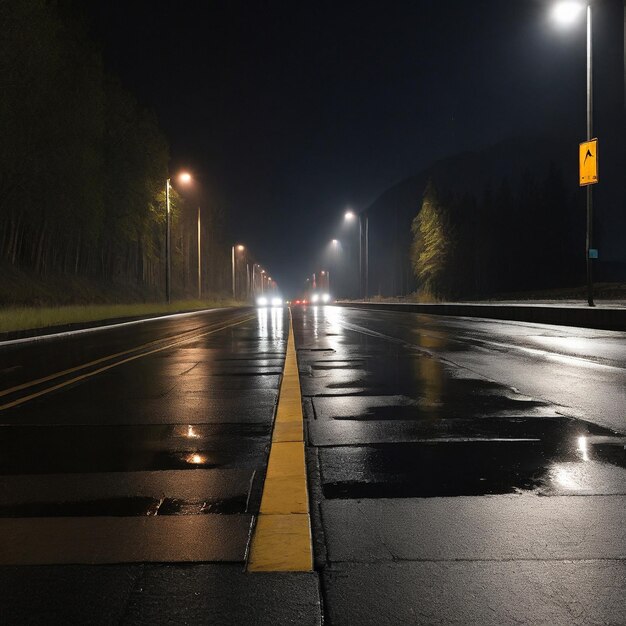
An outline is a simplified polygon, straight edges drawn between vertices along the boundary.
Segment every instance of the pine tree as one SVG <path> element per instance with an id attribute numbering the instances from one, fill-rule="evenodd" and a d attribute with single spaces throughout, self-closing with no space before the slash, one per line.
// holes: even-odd
<path id="1" fill-rule="evenodd" d="M 434 296 L 444 296 L 450 293 L 452 284 L 449 272 L 451 265 L 453 249 L 453 237 L 449 217 L 444 205 L 440 201 L 438 195 L 431 180 L 425 191 L 421 208 L 412 224 L 413 241 L 411 251 L 411 259 L 414 273 L 422 287 L 423 291 Z"/>

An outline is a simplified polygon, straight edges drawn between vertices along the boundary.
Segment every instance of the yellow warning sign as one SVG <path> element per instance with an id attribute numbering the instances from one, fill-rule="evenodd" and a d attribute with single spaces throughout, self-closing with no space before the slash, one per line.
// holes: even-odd
<path id="1" fill-rule="evenodd" d="M 580 143 L 579 152 L 579 182 L 580 186 L 584 186 L 598 183 L 598 140 L 596 138 L 588 141 Z"/>

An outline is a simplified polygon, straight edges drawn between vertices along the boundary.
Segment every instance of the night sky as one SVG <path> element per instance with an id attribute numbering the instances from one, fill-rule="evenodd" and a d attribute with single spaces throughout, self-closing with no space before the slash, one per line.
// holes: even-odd
<path id="1" fill-rule="evenodd" d="M 364 209 L 388 187 L 442 157 L 528 133 L 564 129 L 584 137 L 585 20 L 566 32 L 550 22 L 550 2 L 535 0 L 300 2 L 210 1 L 181 3 L 93 0 L 87 9 L 94 37 L 102 47 L 107 65 L 144 104 L 155 111 L 171 145 L 172 171 L 185 166 L 198 175 L 205 202 L 218 202 L 227 210 L 233 239 L 247 244 L 287 293 L 299 287 L 331 237 L 336 235 L 345 208 Z M 606 43 L 598 42 L 598 55 Z"/>

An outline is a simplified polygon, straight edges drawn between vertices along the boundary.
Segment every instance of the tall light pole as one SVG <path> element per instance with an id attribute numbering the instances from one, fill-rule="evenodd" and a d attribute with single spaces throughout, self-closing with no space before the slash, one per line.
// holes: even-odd
<path id="1" fill-rule="evenodd" d="M 166 240 L 165 244 L 166 260 L 166 300 L 169 305 L 171 302 L 171 267 L 170 250 L 171 240 L 170 197 L 170 178 L 167 178 L 166 183 Z"/>
<path id="2" fill-rule="evenodd" d="M 330 293 L 330 271 L 328 270 L 323 270 L 320 272 L 321 276 L 325 276 L 326 282 L 326 291 Z"/>
<path id="3" fill-rule="evenodd" d="M 593 138 L 593 48 L 592 25 L 592 7 L 589 0 L 586 4 L 586 110 L 587 142 Z M 586 266 L 587 288 L 587 300 L 590 307 L 594 307 L 593 286 L 593 267 L 591 253 L 593 242 L 593 203 L 592 184 L 587 184 L 586 189 Z M 556 4 L 554 8 L 554 18 L 563 25 L 570 25 L 576 20 L 584 5 L 580 2 L 568 0 Z"/>
<path id="4" fill-rule="evenodd" d="M 245 246 L 241 245 L 242 244 L 232 245 L 231 251 L 232 271 L 232 289 L 233 299 L 236 299 L 236 252 L 242 252 L 245 250 Z"/>
<path id="5" fill-rule="evenodd" d="M 365 214 L 365 229 L 364 260 L 365 290 L 365 300 L 369 300 L 369 219 L 367 214 Z M 363 221 L 360 219 L 360 223 Z"/>
<path id="6" fill-rule="evenodd" d="M 197 271 L 197 285 L 198 299 L 201 299 L 202 294 L 201 273 L 201 210 L 198 206 L 197 221 L 197 250 L 198 254 Z"/>
<path id="7" fill-rule="evenodd" d="M 587 140 L 590 141 L 593 137 L 593 51 L 592 28 L 592 10 L 590 2 L 587 6 L 587 36 L 586 40 L 587 44 L 587 120 Z M 586 258 L 587 272 L 587 291 L 588 305 L 594 307 L 593 288 L 593 281 L 591 251 L 593 240 L 593 206 L 592 185 L 587 185 L 586 192 L 587 216 Z"/>
<path id="8" fill-rule="evenodd" d="M 369 290 L 369 228 L 368 217 L 366 213 L 358 213 L 359 231 L 359 289 L 360 295 L 363 299 L 367 299 Z M 351 223 L 357 216 L 352 210 L 347 210 L 344 215 L 344 220 Z"/>
<path id="9" fill-rule="evenodd" d="M 167 304 L 171 303 L 171 206 L 170 199 L 171 179 L 168 177 L 166 181 L 166 261 L 166 294 Z M 181 183 L 189 183 L 192 179 L 191 175 L 186 172 L 182 172 L 178 177 Z"/>

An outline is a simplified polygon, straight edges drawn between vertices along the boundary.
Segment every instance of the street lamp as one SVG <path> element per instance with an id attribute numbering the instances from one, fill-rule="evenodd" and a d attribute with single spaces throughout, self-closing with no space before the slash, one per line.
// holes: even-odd
<path id="1" fill-rule="evenodd" d="M 591 2 L 587 1 L 586 6 L 586 59 L 587 63 L 586 72 L 587 128 L 587 142 L 593 138 L 593 52 L 592 29 L 592 13 Z M 588 184 L 586 188 L 586 207 L 587 211 L 586 242 L 587 301 L 590 307 L 594 307 L 593 290 L 593 281 L 591 253 L 593 233 L 593 206 L 592 185 Z M 553 16 L 558 23 L 567 26 L 575 22 L 584 7 L 584 3 L 568 0 L 556 4 L 553 9 Z"/>
<path id="2" fill-rule="evenodd" d="M 236 299 L 236 252 L 242 252 L 246 249 L 242 244 L 232 245 L 231 251 L 232 271 L 232 291 L 233 299 Z"/>
<path id="3" fill-rule="evenodd" d="M 583 4 L 580 2 L 573 1 L 568 1 L 560 2 L 553 7 L 553 18 L 559 23 L 565 25 L 574 24 L 583 8 Z"/>
<path id="4" fill-rule="evenodd" d="M 326 280 L 326 291 L 330 293 L 330 271 L 325 271 L 323 270 L 320 272 L 322 276 L 325 276 Z"/>
<path id="5" fill-rule="evenodd" d="M 167 303 L 171 304 L 171 214 L 170 197 L 171 179 L 168 177 L 166 181 L 166 262 L 166 295 Z M 185 184 L 189 183 L 192 179 L 191 175 L 187 172 L 183 172 L 178 175 L 178 179 L 181 183 Z"/>
<path id="6" fill-rule="evenodd" d="M 197 281 L 197 285 L 198 299 L 200 300 L 202 296 L 202 281 L 201 258 L 201 210 L 198 206 L 197 217 Z"/>
<path id="7" fill-rule="evenodd" d="M 367 214 L 358 213 L 359 231 L 359 290 L 360 294 L 364 299 L 368 299 L 369 283 L 369 224 Z M 347 210 L 344 215 L 344 220 L 351 223 L 357 216 L 352 210 Z M 365 243 L 363 240 L 365 235 Z"/>

